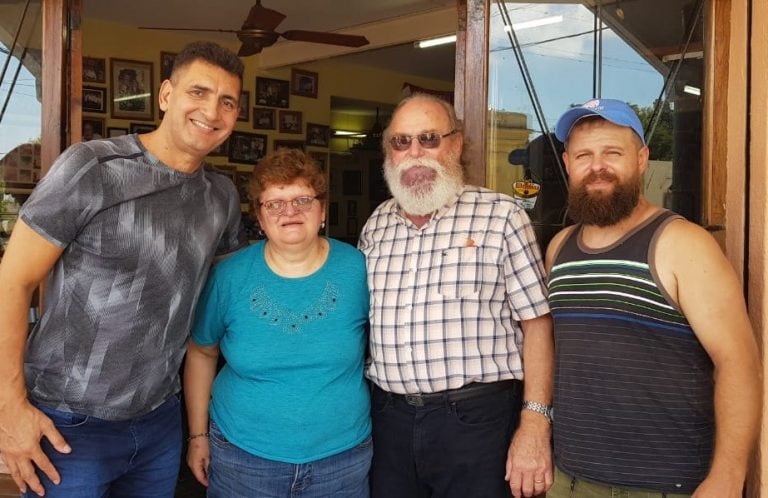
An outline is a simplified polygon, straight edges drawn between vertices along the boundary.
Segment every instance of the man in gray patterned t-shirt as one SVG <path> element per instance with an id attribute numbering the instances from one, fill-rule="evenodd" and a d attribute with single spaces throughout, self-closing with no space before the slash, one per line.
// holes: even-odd
<path id="1" fill-rule="evenodd" d="M 230 253 L 243 245 L 239 233 L 240 209 L 237 193 L 230 180 L 201 168 L 204 157 L 229 137 L 237 118 L 243 66 L 235 54 L 211 42 L 190 43 L 177 57 L 171 78 L 162 82 L 158 103 L 165 114 L 157 131 L 77 144 L 64 151 L 24 205 L 0 267 L 0 314 L 7 325 L 0 333 L 0 453 L 22 493 L 58 497 L 137 496 L 151 490 L 154 496 L 172 496 L 179 465 L 181 446 L 178 373 L 196 300 L 214 255 Z M 26 317 L 32 294 L 46 276 L 45 309 L 40 321 L 28 335 Z"/>

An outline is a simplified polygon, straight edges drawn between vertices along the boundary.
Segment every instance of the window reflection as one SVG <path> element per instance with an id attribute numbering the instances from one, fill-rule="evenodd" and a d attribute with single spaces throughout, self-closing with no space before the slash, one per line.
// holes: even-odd
<path id="1" fill-rule="evenodd" d="M 548 3 L 492 2 L 490 20 L 488 166 L 487 177 L 492 188 L 516 196 L 529 212 L 542 246 L 567 222 L 565 174 L 560 163 L 561 144 L 549 134 L 558 118 L 566 109 L 595 97 L 619 98 L 633 105 L 643 121 L 651 152 L 651 164 L 644 180 L 644 192 L 651 202 L 674 210 L 694 221 L 699 221 L 701 200 L 701 122 L 703 83 L 703 53 L 702 16 L 704 1 L 662 0 L 626 0 L 601 3 Z"/>
<path id="2" fill-rule="evenodd" d="M 11 1 L 0 3 L 0 257 L 16 218 L 18 209 L 40 177 L 41 93 L 41 2 Z"/>

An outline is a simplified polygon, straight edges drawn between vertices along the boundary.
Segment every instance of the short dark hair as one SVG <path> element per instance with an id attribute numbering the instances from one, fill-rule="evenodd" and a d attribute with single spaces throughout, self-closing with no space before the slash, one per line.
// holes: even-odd
<path id="1" fill-rule="evenodd" d="M 187 44 L 175 58 L 173 68 L 171 74 L 171 79 L 181 69 L 189 65 L 197 60 L 201 60 L 209 64 L 219 67 L 232 74 L 238 77 L 241 82 L 243 78 L 244 65 L 237 55 L 232 51 L 213 42 L 205 41 L 198 41 Z"/>
<path id="2" fill-rule="evenodd" d="M 267 155 L 259 161 L 254 170 L 248 186 L 251 214 L 255 215 L 259 208 L 260 196 L 267 188 L 277 185 L 289 185 L 297 181 L 302 181 L 314 190 L 316 197 L 323 202 L 328 194 L 328 187 L 324 173 L 313 159 L 302 151 L 297 149 L 281 148 Z"/>

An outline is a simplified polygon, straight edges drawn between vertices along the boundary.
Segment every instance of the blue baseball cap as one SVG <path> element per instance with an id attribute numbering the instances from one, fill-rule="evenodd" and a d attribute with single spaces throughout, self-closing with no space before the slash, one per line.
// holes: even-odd
<path id="1" fill-rule="evenodd" d="M 599 116 L 608 121 L 619 126 L 628 127 L 632 129 L 640 138 L 643 144 L 645 145 L 643 126 L 633 109 L 626 103 L 622 101 L 613 99 L 593 99 L 579 106 L 566 111 L 559 119 L 555 128 L 555 135 L 561 142 L 565 143 L 574 125 L 581 119 L 588 116 Z"/>

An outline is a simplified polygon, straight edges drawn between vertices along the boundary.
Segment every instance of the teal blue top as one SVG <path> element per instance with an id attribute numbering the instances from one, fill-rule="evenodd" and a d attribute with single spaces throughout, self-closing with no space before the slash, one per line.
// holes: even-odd
<path id="1" fill-rule="evenodd" d="M 356 248 L 329 238 L 329 255 L 323 266 L 311 275 L 299 278 L 283 278 L 270 270 L 264 259 L 264 241 L 242 250 L 214 267 L 201 297 L 191 340 L 202 346 L 218 345 L 227 362 L 213 383 L 210 416 L 232 444 L 259 457 L 289 463 L 305 463 L 340 453 L 355 446 L 367 438 L 371 433 L 369 393 L 363 375 L 364 358 L 367 339 L 365 329 L 369 306 L 364 257 Z"/>

